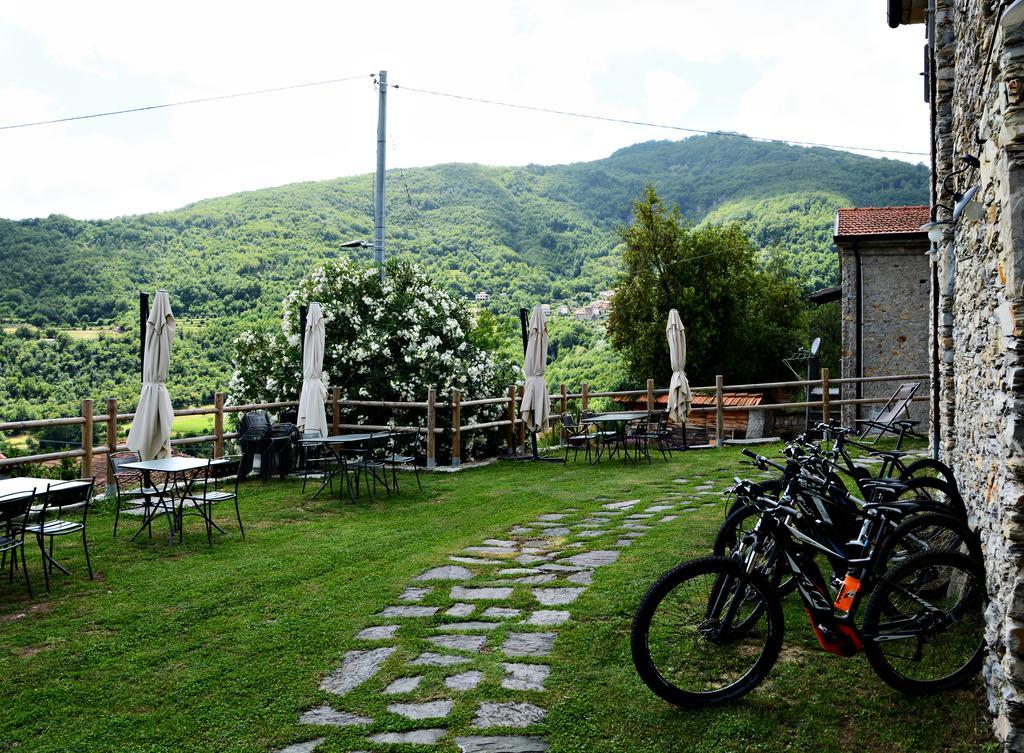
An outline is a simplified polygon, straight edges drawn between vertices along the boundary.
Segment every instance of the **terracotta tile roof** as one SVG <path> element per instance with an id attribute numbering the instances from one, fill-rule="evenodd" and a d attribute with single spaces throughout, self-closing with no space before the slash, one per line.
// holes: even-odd
<path id="1" fill-rule="evenodd" d="M 930 220 L 930 207 L 923 205 L 915 206 L 843 208 L 837 210 L 834 232 L 835 237 L 850 236 L 881 235 L 922 232 L 919 227 Z"/>
<path id="2" fill-rule="evenodd" d="M 759 393 L 723 392 L 723 406 L 756 406 L 761 404 L 763 399 L 763 395 Z M 716 401 L 714 394 L 703 393 L 699 393 L 692 396 L 692 405 L 697 406 L 714 406 Z"/>

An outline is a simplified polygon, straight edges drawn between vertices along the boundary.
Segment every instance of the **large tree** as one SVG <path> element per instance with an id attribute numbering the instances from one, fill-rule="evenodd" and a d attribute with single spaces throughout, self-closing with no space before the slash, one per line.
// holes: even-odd
<path id="1" fill-rule="evenodd" d="M 678 308 L 687 332 L 687 372 L 692 385 L 713 383 L 715 374 L 725 374 L 728 383 L 772 380 L 788 374 L 781 360 L 805 340 L 805 310 L 799 287 L 777 257 L 760 258 L 758 249 L 736 224 L 694 226 L 685 220 L 677 207 L 668 208 L 650 186 L 634 203 L 632 223 L 619 231 L 625 247 L 622 268 L 609 314 L 608 333 L 613 346 L 621 353 L 633 382 L 652 376 L 659 385 L 668 384 L 670 373 L 665 327 L 670 308 Z"/>

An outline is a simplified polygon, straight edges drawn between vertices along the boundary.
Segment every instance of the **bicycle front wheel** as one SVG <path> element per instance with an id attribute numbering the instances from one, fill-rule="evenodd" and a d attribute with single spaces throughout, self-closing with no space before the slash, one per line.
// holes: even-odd
<path id="1" fill-rule="evenodd" d="M 980 670 L 983 658 L 986 596 L 983 569 L 979 563 L 958 552 L 928 551 L 914 556 L 885 575 L 875 589 L 866 607 L 862 627 L 868 661 L 881 679 L 894 688 L 910 695 L 935 692 L 955 687 L 967 681 Z"/>
<path id="2" fill-rule="evenodd" d="M 741 564 L 725 557 L 707 557 L 682 564 L 662 576 L 650 589 L 639 605 L 632 625 L 631 642 L 633 661 L 642 680 L 656 695 L 680 707 L 695 708 L 738 699 L 752 691 L 765 677 L 778 657 L 784 630 L 784 619 L 778 595 L 762 574 L 746 574 Z"/>

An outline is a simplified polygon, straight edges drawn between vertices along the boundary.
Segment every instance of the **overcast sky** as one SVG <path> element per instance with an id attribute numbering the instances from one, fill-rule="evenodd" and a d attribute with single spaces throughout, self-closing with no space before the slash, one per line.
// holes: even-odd
<path id="1" fill-rule="evenodd" d="M 921 93 L 923 26 L 889 30 L 883 0 L 668 1 L 528 0 L 521 2 L 257 2 L 17 2 L 0 4 L 0 126 L 357 75 L 359 80 L 280 93 L 53 125 L 0 131 L 0 217 L 21 218 L 61 213 L 80 218 L 99 218 L 175 208 L 192 201 L 242 190 L 374 171 L 377 100 L 369 74 L 385 68 L 393 84 L 508 102 L 703 129 L 737 131 L 756 136 L 927 152 L 927 109 Z M 392 89 L 389 93 L 388 167 L 407 167 L 457 161 L 503 165 L 589 161 L 637 141 L 684 138 L 684 133 L 514 110 Z M 891 156 L 917 162 L 926 157 Z"/>

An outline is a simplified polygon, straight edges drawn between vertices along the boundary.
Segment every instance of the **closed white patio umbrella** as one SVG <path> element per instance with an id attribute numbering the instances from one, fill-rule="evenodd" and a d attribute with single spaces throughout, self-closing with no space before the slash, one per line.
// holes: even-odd
<path id="1" fill-rule="evenodd" d="M 528 338 L 524 366 L 525 385 L 521 408 L 521 416 L 525 423 L 527 430 L 534 432 L 541 431 L 546 427 L 550 410 L 550 403 L 544 375 L 546 370 L 546 362 L 549 338 L 546 329 L 546 322 L 542 307 L 538 305 L 533 310 L 529 323 Z"/>
<path id="2" fill-rule="evenodd" d="M 329 435 L 325 406 L 327 389 L 322 380 L 323 362 L 325 346 L 325 324 L 320 303 L 313 302 L 308 307 L 303 348 L 303 382 L 299 402 L 297 424 L 304 432 L 319 432 L 321 437 L 325 437 Z"/>
<path id="3" fill-rule="evenodd" d="M 685 331 L 677 309 L 671 309 L 666 329 L 670 355 L 670 363 L 672 371 L 667 410 L 670 419 L 676 422 L 684 423 L 691 406 L 691 393 L 687 378 L 684 371 L 686 364 L 686 352 Z"/>
<path id="4" fill-rule="evenodd" d="M 143 381 L 138 406 L 127 440 L 128 448 L 139 453 L 141 460 L 150 460 L 171 457 L 170 437 L 173 423 L 173 409 L 166 385 L 169 369 L 169 364 L 176 325 L 169 302 L 168 293 L 158 290 L 147 320 L 144 353 Z"/>

